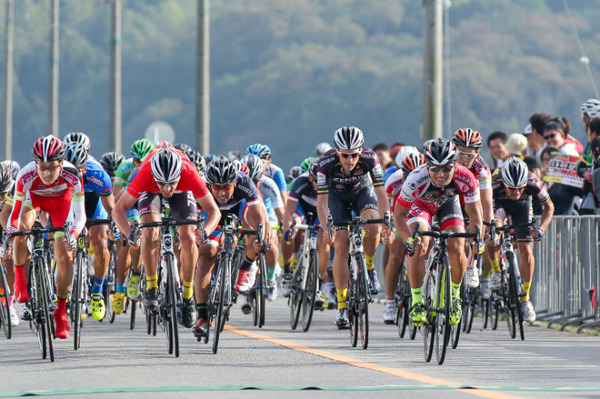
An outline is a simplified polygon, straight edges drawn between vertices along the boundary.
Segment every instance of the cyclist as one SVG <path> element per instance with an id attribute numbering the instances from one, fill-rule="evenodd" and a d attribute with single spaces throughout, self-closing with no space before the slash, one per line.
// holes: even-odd
<path id="1" fill-rule="evenodd" d="M 469 230 L 474 233 L 482 224 L 482 213 L 477 180 L 469 170 L 456 162 L 459 154 L 455 144 L 448 140 L 440 138 L 429 143 L 425 148 L 424 154 L 426 164 L 419 167 L 409 174 L 396 201 L 394 212 L 395 225 L 409 252 L 416 247 L 414 256 L 407 258 L 407 270 L 410 283 L 413 304 L 410 315 L 415 324 L 425 323 L 425 309 L 422 296 L 422 285 L 425 272 L 424 264 L 430 237 L 421 237 L 414 241 L 411 232 L 418 226 L 420 230 L 431 230 L 433 218 L 436 217 L 441 231 L 465 232 L 465 225 L 460 205 L 459 194 L 464 198 L 466 212 L 470 221 Z M 452 306 L 449 323 L 456 326 L 461 318 L 460 288 L 466 267 L 465 242 L 464 238 L 455 238 L 448 241 L 448 252 L 451 268 L 452 292 Z M 484 244 L 480 238 L 477 242 L 477 253 L 483 252 Z"/>
<path id="2" fill-rule="evenodd" d="M 336 324 L 339 330 L 349 328 L 347 301 L 347 294 L 349 271 L 347 261 L 349 250 L 349 228 L 337 226 L 342 222 L 352 220 L 352 210 L 363 219 L 372 219 L 380 217 L 389 212 L 389 205 L 383 184 L 381 167 L 375 153 L 370 149 L 363 147 L 364 141 L 363 132 L 355 126 L 343 126 L 334 133 L 335 148 L 325 153 L 319 160 L 317 179 L 318 188 L 317 209 L 320 221 L 328 220 L 328 213 L 332 216 L 335 233 L 333 238 L 329 234 L 325 234 L 327 244 L 331 245 L 335 240 L 335 251 L 333 263 L 333 272 L 338 302 L 338 311 L 336 315 Z M 375 224 L 365 225 L 364 250 L 372 292 L 376 294 L 380 289 L 373 262 L 380 235 L 380 226 Z"/>
<path id="3" fill-rule="evenodd" d="M 315 155 L 318 159 L 328 151 L 332 149 L 332 145 L 326 142 L 321 142 L 315 146 Z"/>
<path id="4" fill-rule="evenodd" d="M 112 192 L 112 180 L 108 174 L 94 158 L 90 156 L 83 141 L 77 141 L 67 147 L 66 160 L 73 164 L 79 171 L 84 185 L 86 217 L 88 221 L 99 219 L 108 219 L 114 207 L 115 202 Z M 96 320 L 102 320 L 106 313 L 104 301 L 103 286 L 106 276 L 110 259 L 107 243 L 108 237 L 106 224 L 90 226 L 88 234 L 90 240 L 93 256 L 94 280 L 91 291 L 91 301 L 92 317 Z"/>
<path id="5" fill-rule="evenodd" d="M 139 288 L 141 259 L 140 247 L 130 246 L 126 239 L 122 239 L 117 252 L 117 287 L 115 295 L 113 299 L 113 310 L 117 313 L 122 313 L 124 304 L 125 294 L 132 300 L 141 300 Z M 120 164 L 115 172 L 114 184 L 113 188 L 115 197 L 117 201 L 134 176 L 134 172 L 138 170 L 142 163 L 142 161 L 155 147 L 148 139 L 140 139 L 133 142 L 130 149 L 131 158 L 126 159 Z M 140 221 L 137 203 L 127 211 L 127 218 L 131 227 Z M 131 264 L 131 272 L 127 273 Z"/>
<path id="6" fill-rule="evenodd" d="M 106 172 L 111 178 L 111 180 L 114 180 L 116 171 L 121 163 L 125 160 L 125 157 L 121 154 L 117 152 L 107 152 L 102 155 L 99 161 L 100 164 Z"/>
<path id="7" fill-rule="evenodd" d="M 458 153 L 457 162 L 472 172 L 479 184 L 480 199 L 483 212 L 483 221 L 489 223 L 493 217 L 493 197 L 491 183 L 491 172 L 489 167 L 480 154 L 482 143 L 482 138 L 479 132 L 470 128 L 462 128 L 457 130 L 452 138 L 452 142 L 456 145 Z M 470 262 L 465 273 L 465 283 L 467 287 L 474 288 L 479 286 L 479 271 L 474 262 Z M 483 252 L 485 267 L 483 273 L 485 283 L 490 274 L 488 256 L 487 252 Z M 482 292 L 490 292 L 484 285 Z"/>
<path id="8" fill-rule="evenodd" d="M 14 191 L 15 182 L 12 175 L 11 169 L 7 163 L 0 163 L 0 223 L 5 230 L 12 207 L 12 194 Z M 12 256 L 2 253 L 2 264 L 0 267 L 4 267 L 6 272 L 7 280 L 9 286 L 13 286 L 14 282 L 14 266 Z M 6 304 L 0 303 L 0 306 L 8 306 L 12 326 L 17 326 L 19 323 L 19 319 L 14 308 L 14 295 L 10 295 Z"/>
<path id="9" fill-rule="evenodd" d="M 271 149 L 267 145 L 256 143 L 257 144 L 249 145 L 245 153 L 259 156 L 265 162 L 265 175 L 273 179 L 276 183 L 284 203 L 287 201 L 288 190 L 285 179 L 285 175 L 282 169 L 276 165 L 272 163 L 271 156 Z"/>
<path id="10" fill-rule="evenodd" d="M 396 231 L 396 239 L 392 243 L 387 245 L 389 255 L 387 260 L 385 269 L 386 301 L 385 307 L 383 313 L 383 320 L 385 324 L 394 324 L 396 319 L 396 310 L 397 306 L 395 297 L 396 289 L 400 275 L 400 267 L 404 257 L 405 249 L 404 242 Z M 424 164 L 424 156 L 414 147 L 411 148 L 415 149 L 409 152 L 399 164 L 400 169 L 390 175 L 385 182 L 385 189 L 391 203 L 392 214 L 394 209 L 397 198 L 408 175 L 418 167 Z"/>
<path id="11" fill-rule="evenodd" d="M 266 242 L 270 230 L 269 219 L 266 209 L 260 200 L 260 194 L 250 178 L 235 167 L 234 162 L 223 156 L 217 156 L 207 165 L 206 174 L 206 179 L 210 187 L 210 191 L 222 213 L 219 226 L 223 225 L 227 217 L 235 216 L 242 220 L 244 228 L 256 229 L 260 222 L 263 226 L 263 241 Z M 200 245 L 198 269 L 196 276 L 196 298 L 198 314 L 198 320 L 194 328 L 195 337 L 205 336 L 207 332 L 207 321 L 208 317 L 207 304 L 211 288 L 211 276 L 218 254 L 218 250 L 222 235 L 220 228 L 211 229 L 208 240 Z M 246 238 L 245 258 L 240 268 L 235 289 L 241 293 L 246 293 L 254 284 L 257 267 L 253 264 L 257 255 L 250 245 L 254 238 L 250 236 Z M 246 303 L 242 307 L 242 311 L 247 314 L 251 311 L 250 305 Z"/>
<path id="12" fill-rule="evenodd" d="M 284 211 L 284 207 L 280 192 L 275 182 L 264 174 L 264 162 L 256 155 L 249 154 L 244 156 L 241 160 L 248 168 L 248 175 L 258 189 L 260 193 L 267 211 L 271 225 L 276 225 L 283 220 Z M 265 259 L 267 266 L 267 300 L 274 301 L 277 296 L 277 284 L 275 278 L 275 267 L 279 257 L 279 235 L 277 230 L 270 230 L 269 246 L 265 254 Z"/>
<path id="13" fill-rule="evenodd" d="M 524 294 L 521 300 L 524 320 L 530 322 L 535 321 L 536 315 L 530 299 L 530 291 L 535 264 L 532 241 L 539 242 L 542 238 L 544 232 L 550 224 L 554 213 L 554 206 L 548 193 L 537 175 L 530 173 L 525 162 L 515 157 L 511 157 L 503 165 L 499 173 L 493 174 L 492 183 L 496 216 L 502 220 L 508 216 L 516 224 L 530 223 L 532 219 L 532 197 L 536 197 L 543 208 L 540 226 L 535 229 L 524 227 L 515 229 L 515 236 L 517 240 L 517 247 L 521 261 L 520 268 Z M 490 251 L 490 262 L 492 266 L 492 272 L 489 283 L 490 289 L 495 290 L 501 287 L 501 272 L 499 264 L 500 244 Z"/>
<path id="14" fill-rule="evenodd" d="M 76 239 L 85 224 L 85 208 L 83 187 L 80 174 L 75 167 L 64 160 L 66 149 L 62 141 L 53 135 L 39 138 L 34 144 L 32 154 L 34 160 L 22 168 L 17 178 L 13 205 L 9 225 L 6 230 L 8 234 L 21 230 L 30 230 L 39 212 L 45 211 L 55 227 L 63 226 L 67 221 L 71 223 L 70 237 L 65 237 L 61 231 L 54 234 L 55 243 L 54 254 L 56 263 L 57 307 L 54 313 L 54 319 L 56 326 L 56 336 L 60 339 L 66 339 L 70 333 L 69 322 L 66 312 L 66 300 L 69 292 L 73 271 L 73 248 L 76 244 Z M 29 300 L 27 285 L 27 259 L 29 255 L 27 247 L 27 237 L 15 237 L 14 242 L 13 259 L 15 267 L 14 295 L 23 304 Z"/>
<path id="15" fill-rule="evenodd" d="M 167 201 L 176 220 L 197 220 L 197 212 L 196 200 L 206 213 L 205 228 L 210 231 L 216 227 L 220 213 L 202 178 L 195 167 L 181 151 L 176 150 L 167 143 L 163 143 L 140 167 L 138 172 L 118 201 L 113 216 L 122 234 L 127 235 L 130 245 L 137 246 L 138 238 L 128 223 L 127 212 L 139 199 L 141 223 L 160 221 L 161 204 L 162 198 Z M 180 265 L 183 289 L 182 320 L 185 328 L 191 328 L 196 320 L 196 311 L 193 295 L 193 286 L 195 267 L 198 257 L 198 249 L 196 243 L 196 225 L 182 225 L 178 227 L 181 246 Z M 160 248 L 159 228 L 147 228 L 142 231 L 141 245 L 142 257 L 145 269 L 147 287 L 143 300 L 144 306 L 151 311 L 158 307 L 158 280 L 157 267 Z"/>
<path id="16" fill-rule="evenodd" d="M 320 225 L 317 209 L 317 177 L 318 161 L 314 160 L 310 165 L 307 172 L 303 173 L 293 182 L 285 209 L 283 220 L 284 239 L 282 243 L 282 248 L 284 269 L 281 284 L 281 292 L 284 297 L 289 297 L 292 281 L 292 254 L 301 247 L 301 233 L 291 237 L 289 230 L 294 220 L 298 223 L 304 223 L 314 225 Z M 325 231 L 319 231 L 317 239 L 317 247 L 319 262 L 319 271 L 322 281 L 322 285 L 315 299 L 315 308 L 321 309 L 327 301 L 327 307 L 332 309 L 336 306 L 335 289 L 332 276 L 328 274 L 328 267 L 330 255 L 330 249 L 324 238 Z M 312 214 L 312 219 L 308 218 L 308 214 Z"/>
<path id="17" fill-rule="evenodd" d="M 16 178 L 21 168 L 18 162 L 11 160 L 6 160 L 2 162 L 3 164 L 7 165 L 7 166 L 11 172 L 14 181 Z"/>

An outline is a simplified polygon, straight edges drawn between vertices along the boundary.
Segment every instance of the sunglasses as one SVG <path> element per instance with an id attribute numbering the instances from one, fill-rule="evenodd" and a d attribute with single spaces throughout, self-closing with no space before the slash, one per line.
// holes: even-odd
<path id="1" fill-rule="evenodd" d="M 460 151 L 458 151 L 459 155 L 460 156 L 468 159 L 472 159 L 476 157 L 477 157 L 478 154 L 476 153 L 472 153 Z"/>
<path id="2" fill-rule="evenodd" d="M 519 188 L 513 187 L 508 187 L 507 185 L 507 189 L 514 191 L 519 191 L 519 192 L 524 190 L 526 188 L 524 187 L 517 187 Z"/>
<path id="3" fill-rule="evenodd" d="M 554 138 L 557 134 L 558 133 L 553 133 L 551 134 L 542 136 L 545 138 L 543 139 L 550 139 Z"/>
<path id="4" fill-rule="evenodd" d="M 446 173 L 447 173 L 451 172 L 454 168 L 454 164 L 452 163 L 453 164 L 442 165 L 444 166 L 432 165 L 428 165 L 429 170 L 432 172 L 437 172 L 442 171 Z"/>
<path id="5" fill-rule="evenodd" d="M 343 158 L 349 158 L 353 159 L 359 156 L 361 154 L 359 153 L 347 153 L 339 152 L 339 156 Z"/>
<path id="6" fill-rule="evenodd" d="M 54 172 L 62 166 L 59 164 L 52 165 L 46 166 L 42 166 L 40 163 L 36 164 L 37 168 L 41 171 L 45 171 Z"/>
<path id="7" fill-rule="evenodd" d="M 224 191 L 229 190 L 235 186 L 232 184 L 226 184 L 224 185 L 213 185 L 211 186 L 213 190 L 218 191 Z"/>
<path id="8" fill-rule="evenodd" d="M 178 184 L 179 180 L 176 181 L 168 183 L 162 183 L 156 182 L 157 186 L 161 187 L 170 186 L 174 186 Z"/>

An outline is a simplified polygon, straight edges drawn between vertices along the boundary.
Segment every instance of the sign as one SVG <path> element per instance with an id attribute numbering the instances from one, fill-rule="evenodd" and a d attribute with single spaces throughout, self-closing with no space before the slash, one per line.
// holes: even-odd
<path id="1" fill-rule="evenodd" d="M 175 133 L 173 127 L 169 124 L 165 122 L 161 121 L 157 121 L 150 124 L 147 128 L 145 132 L 145 138 L 151 141 L 156 145 L 164 141 L 166 141 L 170 143 L 174 143 Z"/>
<path id="2" fill-rule="evenodd" d="M 558 183 L 578 188 L 583 188 L 584 184 L 584 179 L 578 176 L 576 170 L 576 162 L 581 158 L 574 156 L 569 156 L 559 155 L 552 159 L 551 159 L 548 165 L 548 170 L 546 174 L 543 178 L 544 181 Z"/>

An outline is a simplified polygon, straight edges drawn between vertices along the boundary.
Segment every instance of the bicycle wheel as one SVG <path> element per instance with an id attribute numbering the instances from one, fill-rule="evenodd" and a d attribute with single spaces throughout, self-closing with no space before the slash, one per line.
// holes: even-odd
<path id="1" fill-rule="evenodd" d="M 518 267 L 513 253 L 508 253 L 506 255 L 509 271 L 508 281 L 509 283 L 509 295 L 511 299 L 511 306 L 510 306 L 513 317 L 513 329 L 516 329 L 516 322 L 519 326 L 519 332 L 521 340 L 524 340 L 523 315 L 521 305 L 521 291 L 520 280 L 517 275 L 516 271 Z M 517 335 L 515 330 L 515 335 L 513 338 Z"/>
<path id="2" fill-rule="evenodd" d="M 436 347 L 436 358 L 439 365 L 443 364 L 450 336 L 450 326 L 449 322 L 451 301 L 451 281 L 450 270 L 447 258 L 445 256 L 438 274 L 440 279 L 437 294 L 437 302 L 440 307 L 437 311 Z"/>
<path id="3" fill-rule="evenodd" d="M 302 323 L 303 331 L 306 332 L 309 330 L 314 310 L 317 291 L 318 279 L 318 257 L 316 249 L 310 249 L 308 266 L 305 288 L 302 297 Z"/>
<path id="4" fill-rule="evenodd" d="M 235 291 L 235 287 L 238 279 L 239 270 L 244 258 L 243 253 L 243 244 L 241 247 L 237 247 L 234 251 L 231 264 L 232 264 L 231 271 L 231 283 L 232 303 L 236 303 L 238 295 L 237 291 Z"/>
<path id="5" fill-rule="evenodd" d="M 403 338 L 410 323 L 410 319 L 409 315 L 410 311 L 411 294 L 410 293 L 410 285 L 402 267 L 401 270 L 398 294 L 397 318 L 397 322 L 399 337 Z M 409 327 L 409 337 L 411 331 Z"/>
<path id="6" fill-rule="evenodd" d="M 109 242 L 109 264 L 107 272 L 107 276 L 105 282 L 105 287 L 104 300 L 106 308 L 106 317 L 110 324 L 114 323 L 116 315 L 112 308 L 112 296 L 116 291 L 117 278 L 116 275 L 116 248 L 113 242 Z"/>
<path id="7" fill-rule="evenodd" d="M 456 349 L 459 341 L 460 335 L 464 325 L 468 323 L 467 320 L 463 322 L 466 311 L 468 314 L 470 310 L 468 304 L 466 307 L 464 300 L 462 303 L 463 314 L 458 324 L 454 326 L 450 326 L 450 344 L 452 349 Z M 460 299 L 466 297 L 467 293 L 465 292 L 464 285 L 461 285 L 461 292 Z M 467 319 L 469 318 L 467 315 Z"/>
<path id="8" fill-rule="evenodd" d="M 81 326 L 82 326 L 81 322 L 83 302 L 82 300 L 83 296 L 83 288 L 86 283 L 83 280 L 83 268 L 88 266 L 84 264 L 83 251 L 79 250 L 76 253 L 74 262 L 75 268 L 74 273 L 75 273 L 72 286 L 71 305 L 71 320 L 74 342 L 73 341 L 74 350 L 79 349 L 80 345 Z"/>
<path id="9" fill-rule="evenodd" d="M 357 347 L 359 329 L 358 322 L 358 281 L 354 277 L 354 271 L 358 266 L 355 260 L 349 256 L 349 263 L 351 262 L 347 295 L 347 304 L 349 325 L 350 329 L 349 328 L 351 347 Z"/>
<path id="10" fill-rule="evenodd" d="M 510 337 L 514 339 L 516 336 L 516 325 L 515 323 L 516 319 L 515 298 L 512 297 L 510 284 L 512 283 L 506 277 L 505 270 L 502 271 L 503 278 L 502 291 L 503 298 L 501 311 L 504 315 L 507 325 L 508 330 Z"/>
<path id="11" fill-rule="evenodd" d="M 7 339 L 10 339 L 12 335 L 12 328 L 11 324 L 10 311 L 8 303 L 8 299 L 10 291 L 6 276 L 6 271 L 3 264 L 0 264 L 0 322 L 2 326 L 4 333 Z"/>
<path id="12" fill-rule="evenodd" d="M 134 330 L 135 329 L 136 321 L 137 301 L 133 300 L 132 300 L 127 297 L 127 301 L 128 307 L 131 311 L 130 316 L 130 330 Z"/>
<path id="13" fill-rule="evenodd" d="M 356 254 L 356 265 L 358 266 L 357 275 L 357 298 L 357 303 L 355 304 L 357 313 L 356 318 L 358 324 L 361 340 L 362 349 L 367 349 L 368 345 L 369 325 L 368 313 L 369 293 L 369 288 L 366 265 L 366 261 L 363 253 L 360 252 Z"/>
<path id="14" fill-rule="evenodd" d="M 301 256 L 298 260 L 297 264 L 292 277 L 292 285 L 288 299 L 288 304 L 290 308 L 290 324 L 292 329 L 295 330 L 297 327 L 299 320 L 300 313 L 302 308 L 303 293 L 302 282 L 303 271 L 305 266 L 304 263 L 304 256 Z"/>
<path id="15" fill-rule="evenodd" d="M 177 310 L 178 306 L 177 301 L 177 288 L 175 280 L 175 273 L 179 273 L 174 266 L 172 255 L 166 256 L 166 257 L 167 275 L 167 280 L 165 304 L 165 316 L 167 337 L 169 342 L 169 354 L 175 353 L 175 357 L 179 357 L 178 323 L 177 322 Z"/>
<path id="16" fill-rule="evenodd" d="M 435 311 L 436 304 L 435 289 L 435 278 L 433 269 L 427 269 L 422 291 L 424 303 L 426 310 L 426 321 L 420 328 L 424 341 L 424 358 L 426 362 L 430 362 L 433 354 L 433 350 L 435 342 L 437 313 Z"/>
<path id="17" fill-rule="evenodd" d="M 220 261 L 218 277 L 214 289 L 216 289 L 215 300 L 213 304 L 213 313 L 215 317 L 212 351 L 215 355 L 217 352 L 220 333 L 222 331 L 225 321 L 225 314 L 224 310 L 225 304 L 224 302 L 226 287 L 231 284 L 227 280 L 227 271 L 230 267 L 231 259 L 230 255 L 225 255 Z"/>
<path id="18" fill-rule="evenodd" d="M 45 327 L 45 334 L 47 341 L 47 351 L 50 357 L 51 362 L 54 362 L 53 340 L 52 321 L 53 319 L 51 313 L 49 291 L 47 285 L 47 269 L 42 259 L 38 259 L 36 262 L 37 273 L 39 273 L 39 278 L 37 279 L 38 289 L 38 298 L 41 298 L 41 316 L 43 319 L 43 327 Z"/>
<path id="19" fill-rule="evenodd" d="M 261 251 L 257 258 L 257 263 L 259 267 L 259 276 L 256 277 L 259 282 L 258 298 L 259 306 L 259 310 L 258 314 L 259 316 L 259 320 L 258 327 L 261 328 L 265 323 L 265 310 L 266 297 L 267 277 L 267 273 L 264 255 Z"/>

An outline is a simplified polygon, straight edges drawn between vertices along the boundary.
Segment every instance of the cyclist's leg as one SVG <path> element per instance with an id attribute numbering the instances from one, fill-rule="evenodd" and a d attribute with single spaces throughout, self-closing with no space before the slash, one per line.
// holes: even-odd
<path id="1" fill-rule="evenodd" d="M 210 294 L 211 286 L 211 277 L 217 256 L 218 252 L 219 243 L 221 239 L 221 231 L 216 231 L 209 234 L 208 242 L 200 244 L 199 248 L 198 265 L 198 269 L 195 274 L 195 287 L 194 294 L 196 302 L 197 320 L 193 330 L 195 334 L 205 335 L 207 328 L 208 312 L 207 305 Z"/>
<path id="2" fill-rule="evenodd" d="M 27 286 L 27 279 L 29 268 L 29 262 L 31 255 L 27 246 L 27 236 L 14 237 L 13 248 L 13 261 L 15 268 L 13 291 L 15 298 L 22 303 L 29 301 L 29 294 Z M 21 230 L 29 230 L 33 226 L 37 214 L 28 195 L 26 200 L 23 204 L 19 217 L 20 221 L 19 225 Z"/>
<path id="3" fill-rule="evenodd" d="M 414 323 L 421 323 L 425 322 L 425 311 L 423 297 L 422 287 L 425 274 L 425 259 L 427 258 L 430 241 L 429 237 L 424 236 L 420 238 L 420 242 L 414 250 L 414 256 L 406 258 L 407 274 L 411 288 L 412 306 L 410 316 Z M 426 231 L 431 230 L 432 216 L 435 212 L 436 206 L 432 204 L 417 200 L 412 205 L 407 218 L 407 223 L 411 232 L 417 229 Z"/>
<path id="4" fill-rule="evenodd" d="M 141 254 L 142 260 L 145 266 L 146 282 L 146 292 L 144 300 L 144 305 L 152 309 L 158 305 L 158 284 L 157 263 L 159 258 L 160 244 L 159 240 L 160 232 L 159 228 L 144 228 L 141 234 Z M 159 195 L 147 192 L 143 192 L 138 201 L 139 205 L 141 223 L 155 222 L 160 220 L 160 204 L 161 200 Z"/>
<path id="5" fill-rule="evenodd" d="M 363 241 L 365 258 L 367 264 L 367 268 L 372 285 L 372 292 L 375 294 L 379 292 L 380 288 L 378 279 L 375 271 L 374 260 L 376 250 L 380 240 L 381 224 L 368 224 L 364 226 L 366 234 Z M 354 201 L 354 210 L 364 219 L 375 219 L 380 217 L 378 207 L 378 202 L 373 187 L 367 187 L 367 188 L 359 190 Z"/>
<path id="6" fill-rule="evenodd" d="M 404 256 L 404 243 L 398 235 L 392 244 L 386 244 L 389 249 L 389 255 L 387 264 L 385 268 L 386 302 L 386 307 L 390 305 L 395 306 L 395 293 L 399 278 L 400 266 Z"/>

